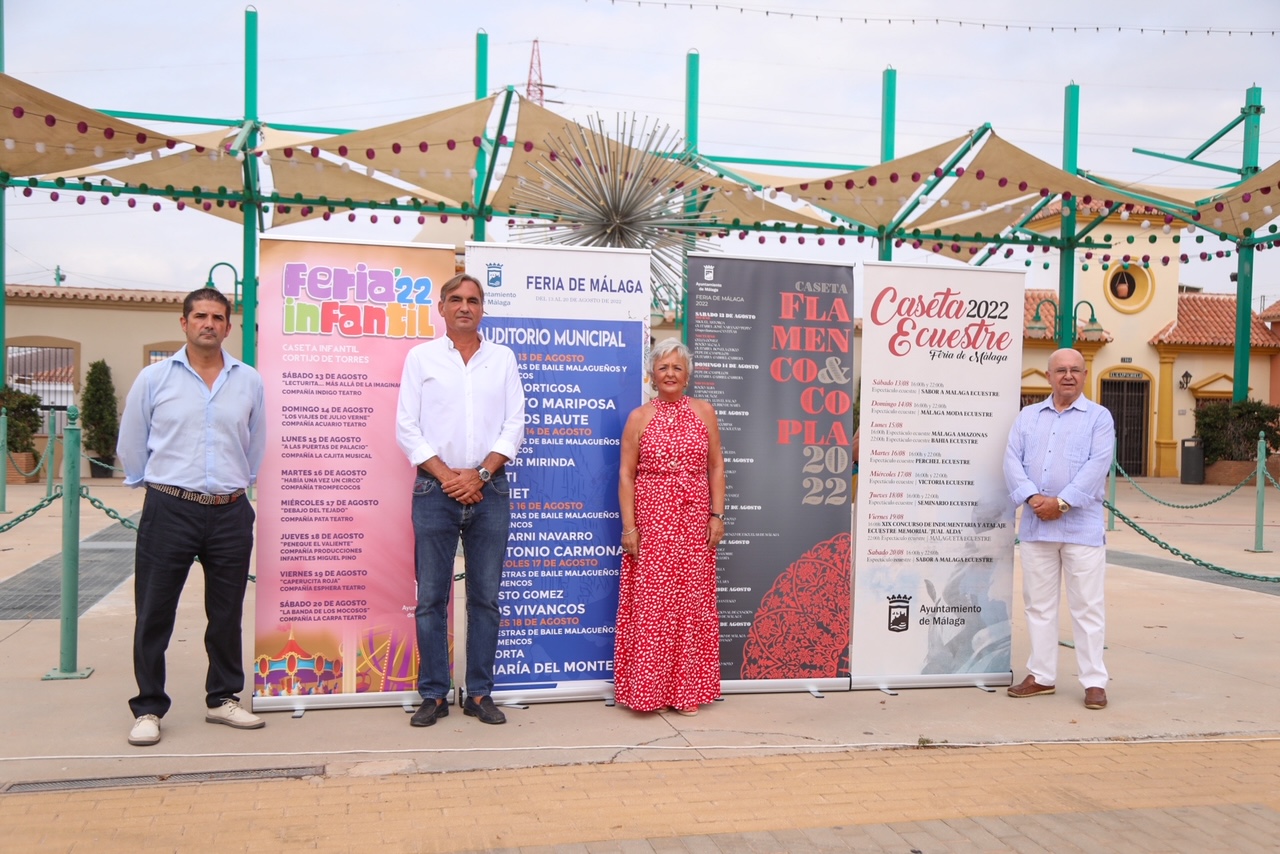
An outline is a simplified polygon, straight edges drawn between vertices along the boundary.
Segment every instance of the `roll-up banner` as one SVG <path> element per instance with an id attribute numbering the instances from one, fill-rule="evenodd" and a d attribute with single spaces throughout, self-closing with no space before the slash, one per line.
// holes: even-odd
<path id="1" fill-rule="evenodd" d="M 1002 456 L 1020 401 L 1024 273 L 948 267 L 867 263 L 862 267 L 864 299 L 860 421 L 860 456 L 853 636 L 852 683 L 855 688 L 1009 685 L 1014 526 L 1002 472 Z"/>
<path id="2" fill-rule="evenodd" d="M 260 243 L 259 369 L 264 380 L 269 431 L 266 457 L 258 478 L 257 575 L 253 707 L 258 710 L 416 703 L 415 582 L 410 505 L 414 472 L 396 445 L 394 427 L 399 384 L 405 354 L 415 345 L 445 332 L 438 310 L 438 288 L 455 273 L 454 247 L 264 237 Z"/>
<path id="3" fill-rule="evenodd" d="M 726 466 L 726 533 L 719 550 L 718 572 L 722 689 L 727 692 L 849 689 L 853 389 L 853 270 L 849 266 L 690 254 L 689 342 L 696 362 L 689 393 L 714 405 L 721 428 Z"/>
<path id="4" fill-rule="evenodd" d="M 649 340 L 650 296 L 650 256 L 647 251 L 515 246 L 507 244 L 467 244 L 467 270 L 485 282 L 485 335 L 515 351 L 526 393 L 526 430 L 523 446 L 507 470 L 511 485 L 512 525 L 500 592 L 501 615 L 493 697 L 500 702 L 612 698 L 614 639 L 622 549 L 618 486 L 621 431 L 631 410 L 643 402 L 644 362 Z"/>

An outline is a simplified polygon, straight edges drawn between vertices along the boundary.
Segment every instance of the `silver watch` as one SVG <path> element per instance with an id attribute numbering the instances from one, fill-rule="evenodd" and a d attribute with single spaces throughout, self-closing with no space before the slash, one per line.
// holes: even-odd
<path id="1" fill-rule="evenodd" d="M 490 481 L 492 476 L 491 472 L 482 466 L 477 468 L 478 474 L 482 482 L 486 483 Z"/>

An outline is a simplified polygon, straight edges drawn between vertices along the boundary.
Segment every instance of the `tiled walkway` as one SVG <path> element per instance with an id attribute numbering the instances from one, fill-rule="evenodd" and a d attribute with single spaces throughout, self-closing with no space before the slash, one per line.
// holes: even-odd
<path id="1" fill-rule="evenodd" d="M 0 800 L 5 851 L 377 851 L 724 852 L 877 851 L 927 854 L 978 851 L 1118 852 L 1276 851 L 1280 841 L 1280 739 L 1251 741 L 1069 744 L 948 749 L 936 748 L 685 761 L 522 768 L 440 774 L 349 776 L 5 795 Z"/>

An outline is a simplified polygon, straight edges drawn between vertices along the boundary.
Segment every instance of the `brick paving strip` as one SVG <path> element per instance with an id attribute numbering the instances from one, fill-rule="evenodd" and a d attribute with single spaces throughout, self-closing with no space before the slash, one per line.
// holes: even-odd
<path id="1" fill-rule="evenodd" d="M 344 776 L 0 795 L 1 849 L 16 851 L 457 851 L 498 849 L 525 852 L 877 850 L 890 851 L 1137 851 L 1276 850 L 1280 843 L 1280 744 L 1277 740 L 1150 743 L 1124 742 L 864 751 L 372 776 Z"/>

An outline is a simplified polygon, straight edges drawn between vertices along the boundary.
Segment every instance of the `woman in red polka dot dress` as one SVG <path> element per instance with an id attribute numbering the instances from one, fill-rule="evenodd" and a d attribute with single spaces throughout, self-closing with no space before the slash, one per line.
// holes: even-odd
<path id="1" fill-rule="evenodd" d="M 724 533 L 725 478 L 720 435 L 715 411 L 709 403 L 684 395 L 693 368 L 690 350 L 674 338 L 657 343 L 649 354 L 649 372 L 658 396 L 630 413 L 622 438 L 619 488 L 624 550 L 615 643 L 615 692 L 617 701 L 638 712 L 670 708 L 685 715 L 696 715 L 699 706 L 713 701 L 720 696 L 719 623 L 716 601 L 716 549 Z"/>

